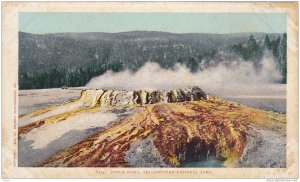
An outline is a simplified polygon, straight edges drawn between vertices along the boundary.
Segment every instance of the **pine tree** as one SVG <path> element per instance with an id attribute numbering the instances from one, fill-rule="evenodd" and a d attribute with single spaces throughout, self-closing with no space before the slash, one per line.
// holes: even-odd
<path id="1" fill-rule="evenodd" d="M 269 49 L 271 48 L 271 43 L 270 39 L 268 35 L 266 35 L 265 38 L 264 42 L 264 46 Z"/>
<path id="2" fill-rule="evenodd" d="M 282 77 L 283 75 L 282 83 L 286 83 L 287 81 L 287 77 L 286 79 L 287 75 L 287 35 L 285 32 L 282 37 L 281 44 L 281 53 L 282 59 L 281 57 L 282 61 Z"/>
<path id="3" fill-rule="evenodd" d="M 253 35 L 251 35 L 248 41 L 247 47 L 251 50 L 253 50 L 257 48 L 257 44 L 255 39 L 254 39 Z"/>

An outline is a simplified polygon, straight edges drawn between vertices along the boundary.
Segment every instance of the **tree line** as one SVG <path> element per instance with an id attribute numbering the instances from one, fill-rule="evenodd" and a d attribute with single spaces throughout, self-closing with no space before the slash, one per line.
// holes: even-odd
<path id="1" fill-rule="evenodd" d="M 277 37 L 272 36 L 272 39 L 267 33 L 264 38 L 257 39 L 252 35 L 243 41 L 236 40 L 234 44 L 230 37 L 230 43 L 226 43 L 225 39 L 208 42 L 209 48 L 204 47 L 196 41 L 192 42 L 179 40 L 165 41 L 156 41 L 151 40 L 151 44 L 148 42 L 136 42 L 136 40 L 129 41 L 125 39 L 120 43 L 104 43 L 98 47 L 87 41 L 82 42 L 74 45 L 74 41 L 71 39 L 65 39 L 70 48 L 58 42 L 52 42 L 50 48 L 44 43 L 51 42 L 50 37 L 43 42 L 39 39 L 34 37 L 31 41 L 23 41 L 20 48 L 21 52 L 19 58 L 21 62 L 19 72 L 19 89 L 34 89 L 66 87 L 73 87 L 84 86 L 92 77 L 101 75 L 109 70 L 117 72 L 127 69 L 136 71 L 148 61 L 156 62 L 162 67 L 166 69 L 170 69 L 177 63 L 184 64 L 193 72 L 205 69 L 223 60 L 216 59 L 219 50 L 225 50 L 235 54 L 247 61 L 251 61 L 258 69 L 265 50 L 270 51 L 276 60 L 277 67 L 281 72 L 283 76 L 282 83 L 286 83 L 286 76 L 287 72 L 286 68 L 287 34 L 278 35 Z M 37 65 L 46 53 L 48 59 L 53 59 L 50 61 L 46 61 L 47 65 L 42 64 L 43 67 Z M 50 66 L 52 60 L 53 64 L 60 60 L 62 62 L 61 66 Z M 71 52 L 74 46 L 76 51 L 81 53 Z M 78 60 L 72 66 L 72 59 Z M 60 47 L 55 47 L 56 43 L 61 44 Z M 47 46 L 40 52 L 42 46 Z M 86 57 L 77 57 L 86 54 Z M 87 45 L 81 49 L 82 44 Z M 55 41 L 61 40 L 57 38 Z M 31 49 L 34 52 L 30 53 Z M 213 40 L 212 38 L 207 40 Z"/>

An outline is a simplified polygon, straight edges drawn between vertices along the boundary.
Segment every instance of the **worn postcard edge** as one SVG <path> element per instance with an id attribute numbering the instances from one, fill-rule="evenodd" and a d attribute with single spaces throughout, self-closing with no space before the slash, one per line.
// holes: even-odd
<path id="1" fill-rule="evenodd" d="M 298 178 L 298 143 L 298 63 L 298 2 L 3 2 L 2 7 L 2 114 L 2 177 L 5 178 Z M 17 142 L 18 98 L 18 18 L 20 12 L 196 12 L 201 13 L 205 12 L 252 13 L 287 13 L 287 67 L 288 71 L 287 80 L 287 140 L 286 147 L 287 164 L 286 168 L 80 168 L 43 168 L 17 167 L 17 154 L 18 146 Z"/>

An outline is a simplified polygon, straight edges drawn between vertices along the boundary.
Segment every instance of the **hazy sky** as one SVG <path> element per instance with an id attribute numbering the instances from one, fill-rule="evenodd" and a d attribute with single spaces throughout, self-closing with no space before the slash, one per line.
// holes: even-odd
<path id="1" fill-rule="evenodd" d="M 172 32 L 177 33 L 228 33 L 251 32 L 280 33 L 286 32 L 287 20 L 286 14 L 280 13 L 261 13 L 257 14 L 249 13 L 95 13 L 63 13 L 59 12 L 53 13 L 26 13 L 19 13 L 19 30 L 24 32 L 33 33 L 41 33 L 74 32 L 121 32 L 139 30 Z"/>

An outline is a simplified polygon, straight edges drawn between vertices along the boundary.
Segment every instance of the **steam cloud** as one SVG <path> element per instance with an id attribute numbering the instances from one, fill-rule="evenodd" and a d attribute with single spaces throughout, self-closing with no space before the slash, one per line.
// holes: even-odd
<path id="1" fill-rule="evenodd" d="M 282 78 L 281 74 L 276 67 L 275 59 L 269 54 L 265 54 L 261 61 L 261 69 L 256 69 L 252 62 L 245 61 L 240 58 L 236 58 L 233 60 L 226 60 L 216 66 L 207 68 L 202 71 L 197 71 L 196 73 L 192 73 L 186 66 L 180 64 L 176 64 L 174 69 L 163 69 L 156 63 L 148 62 L 136 72 L 132 72 L 128 70 L 116 73 L 109 71 L 100 76 L 92 78 L 86 86 L 90 88 L 107 89 L 133 90 L 136 89 L 159 89 L 180 88 L 188 86 L 199 86 L 203 88 L 216 89 L 225 84 L 265 84 L 279 82 Z"/>

